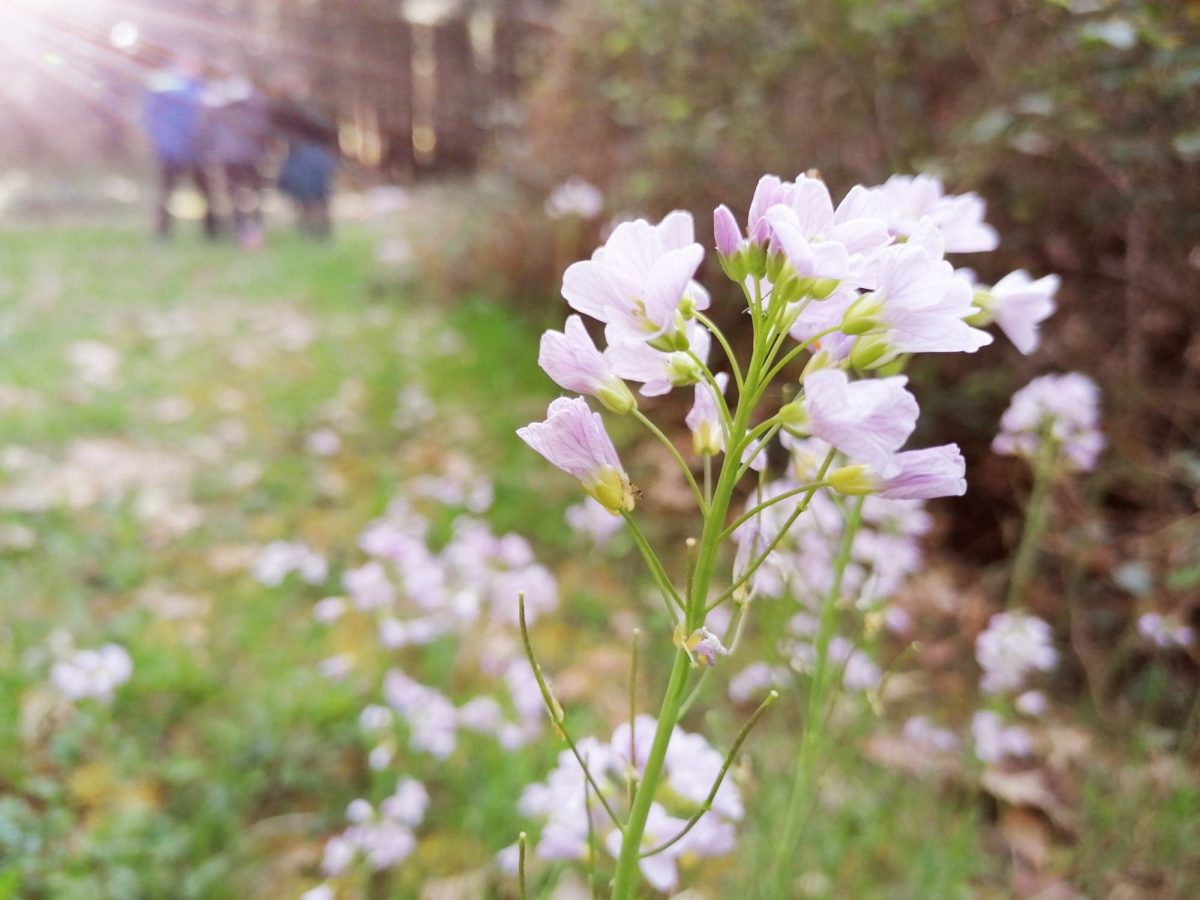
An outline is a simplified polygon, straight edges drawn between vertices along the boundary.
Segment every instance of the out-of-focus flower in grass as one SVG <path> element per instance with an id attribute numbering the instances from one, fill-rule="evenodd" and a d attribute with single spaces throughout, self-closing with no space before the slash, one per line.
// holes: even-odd
<path id="1" fill-rule="evenodd" d="M 328 428 L 322 428 L 309 433 L 305 439 L 305 447 L 308 452 L 318 456 L 327 457 L 336 455 L 341 449 L 342 444 L 341 439 L 337 432 Z"/>
<path id="2" fill-rule="evenodd" d="M 50 674 L 51 683 L 66 699 L 73 701 L 95 699 L 103 703 L 111 702 L 117 688 L 129 681 L 133 671 L 132 658 L 122 646 L 111 643 L 94 650 L 88 649 L 80 650 L 54 665 Z"/>
<path id="3" fill-rule="evenodd" d="M 1006 757 L 1026 757 L 1032 753 L 1032 741 L 1027 731 L 1019 726 L 1007 726 L 1001 716 L 996 712 L 988 710 L 977 711 L 972 720 L 971 731 L 975 754 L 980 761 L 989 764 L 998 762 Z"/>
<path id="4" fill-rule="evenodd" d="M 975 646 L 976 658 L 984 672 L 980 687 L 987 693 L 1011 692 L 1019 689 L 1028 674 L 1035 671 L 1049 671 L 1058 661 L 1050 627 L 1046 622 L 1034 616 L 1018 611 L 1007 611 L 993 615 L 986 629 L 977 636 Z"/>
<path id="5" fill-rule="evenodd" d="M 597 546 L 606 546 L 624 526 L 623 518 L 615 517 L 595 500 L 589 497 L 584 500 L 567 508 L 565 514 L 566 522 L 573 532 L 584 537 Z"/>
<path id="6" fill-rule="evenodd" d="M 595 219 L 603 211 L 604 199 L 601 190 L 580 176 L 573 176 L 557 186 L 550 194 L 545 203 L 545 212 L 550 219 L 560 219 L 573 216 L 588 220 Z"/>
<path id="7" fill-rule="evenodd" d="M 1068 373 L 1060 375 L 1050 374 L 1035 379 L 1013 395 L 1010 405 L 1001 418 L 1000 429 L 992 444 L 993 452 L 1004 455 L 1017 455 L 1033 460 L 1037 458 L 1044 442 L 1048 438 L 1058 444 L 1063 458 L 1070 467 L 1079 471 L 1091 471 L 1106 441 L 1099 431 L 1099 389 L 1093 381 L 1082 373 Z"/>
<path id="8" fill-rule="evenodd" d="M 1158 647 L 1164 649 L 1174 647 L 1184 648 L 1192 646 L 1195 642 L 1195 629 L 1181 623 L 1172 621 L 1160 613 L 1151 611 L 1140 615 L 1137 622 L 1138 633 L 1146 640 Z"/>
<path id="9" fill-rule="evenodd" d="M 301 542 L 276 541 L 264 546 L 252 566 L 252 573 L 256 580 L 268 587 L 278 587 L 289 574 L 298 573 L 303 580 L 311 584 L 323 582 L 329 573 L 325 558 Z"/>

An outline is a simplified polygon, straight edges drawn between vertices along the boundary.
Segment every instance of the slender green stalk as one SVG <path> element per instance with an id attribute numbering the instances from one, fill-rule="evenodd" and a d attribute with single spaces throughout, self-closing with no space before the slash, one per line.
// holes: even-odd
<path id="1" fill-rule="evenodd" d="M 1058 454 L 1058 444 L 1044 429 L 1041 445 L 1033 467 L 1033 485 L 1029 501 L 1027 505 L 1023 530 L 1014 561 L 1007 596 L 1006 607 L 1011 610 L 1019 604 L 1035 571 L 1039 543 L 1047 523 L 1049 508 L 1048 500 L 1054 484 L 1053 476 Z"/>
<path id="2" fill-rule="evenodd" d="M 783 501 L 802 493 L 810 493 L 822 487 L 828 487 L 828 481 L 815 481 L 787 491 L 760 503 L 740 516 L 723 531 L 721 535 L 722 541 L 732 535 L 739 527 L 765 510 Z"/>
<path id="3" fill-rule="evenodd" d="M 759 706 L 742 728 L 726 756 L 722 766 L 705 800 L 681 830 L 666 842 L 640 854 L 641 859 L 663 852 L 683 838 L 711 808 L 722 783 L 750 732 L 769 707 L 778 697 L 778 692 L 772 690 Z"/>
<path id="4" fill-rule="evenodd" d="M 519 622 L 523 646 L 537 683 L 545 706 L 555 727 L 563 737 L 583 772 L 587 781 L 595 791 L 601 804 L 618 830 L 624 831 L 625 827 L 610 806 L 592 775 L 574 740 L 566 728 L 563 708 L 554 697 L 546 681 L 533 650 L 526 621 L 524 596 L 523 592 L 519 596 Z"/>
<path id="5" fill-rule="evenodd" d="M 637 885 L 637 865 L 646 822 L 663 769 L 667 746 L 678 718 L 691 664 L 687 653 L 680 648 L 676 653 L 666 693 L 658 717 L 658 725 L 641 781 L 636 792 L 623 835 L 613 886 L 613 897 L 622 900 L 634 896 Z"/>
<path id="6" fill-rule="evenodd" d="M 673 602 L 681 612 L 686 612 L 685 603 L 674 586 L 660 561 L 634 519 L 628 512 L 621 513 L 629 526 L 635 542 L 645 561 L 655 578 L 667 604 L 667 609 L 672 622 L 676 621 L 674 610 L 670 607 Z"/>
<path id="7" fill-rule="evenodd" d="M 519 900 L 526 900 L 527 896 L 526 879 L 526 854 L 527 834 L 523 830 L 518 837 L 518 892 Z"/>
<path id="8" fill-rule="evenodd" d="M 720 385 L 715 377 L 696 353 L 689 348 L 686 353 L 699 367 L 701 371 L 701 376 L 711 389 L 716 398 L 718 410 L 721 420 L 723 433 L 728 445 L 732 439 L 733 430 L 732 417 Z"/>
<path id="9" fill-rule="evenodd" d="M 818 741 L 824 731 L 816 724 L 822 719 L 831 680 L 828 673 L 829 648 L 837 622 L 837 604 L 855 538 L 861 523 L 862 506 L 866 498 L 860 498 L 854 503 L 846 523 L 842 543 L 835 561 L 833 581 L 821 607 L 816 647 L 816 657 L 811 678 L 803 733 L 797 759 L 787 814 L 782 834 L 776 848 L 774 887 L 773 896 L 780 900 L 788 900 L 789 865 L 805 819 L 804 810 L 814 795 L 814 771 Z"/>
<path id="10" fill-rule="evenodd" d="M 634 409 L 631 414 L 652 433 L 656 438 L 672 455 L 686 479 L 696 499 L 702 514 L 707 511 L 707 501 L 705 495 L 701 490 L 691 472 L 690 467 L 672 441 L 648 418 L 639 409 Z"/>
<path id="11" fill-rule="evenodd" d="M 717 607 L 728 599 L 753 576 L 787 534 L 794 523 L 807 509 L 817 489 L 814 487 L 797 506 L 777 534 L 760 555 L 753 560 L 743 573 L 737 576 L 728 588 L 706 607 L 706 613 Z M 817 473 L 817 479 L 823 479 L 833 461 L 836 451 L 830 450 Z"/>
<path id="12" fill-rule="evenodd" d="M 636 770 L 632 763 L 636 757 L 635 738 L 636 730 L 633 726 L 636 715 L 636 687 L 638 671 L 638 644 L 641 630 L 634 628 L 631 643 L 631 659 L 628 692 L 630 733 L 629 748 L 630 772 L 628 781 L 629 795 L 629 800 L 631 804 L 636 793 L 637 781 Z"/>
<path id="13" fill-rule="evenodd" d="M 735 382 L 740 392 L 744 384 L 744 380 L 734 352 L 721 330 L 706 316 L 699 312 L 694 312 L 694 318 L 708 329 L 725 352 Z"/>

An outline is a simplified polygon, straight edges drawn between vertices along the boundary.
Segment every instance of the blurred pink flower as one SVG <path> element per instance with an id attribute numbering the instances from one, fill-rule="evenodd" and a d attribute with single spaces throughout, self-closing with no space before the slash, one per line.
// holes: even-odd
<path id="1" fill-rule="evenodd" d="M 992 301 L 992 313 L 998 326 L 1021 353 L 1027 355 L 1033 352 L 1039 344 L 1038 326 L 1054 312 L 1056 307 L 1054 297 L 1061 281 L 1058 276 L 1050 274 L 1034 281 L 1024 270 L 1017 270 L 1003 277 L 990 290 Z"/>

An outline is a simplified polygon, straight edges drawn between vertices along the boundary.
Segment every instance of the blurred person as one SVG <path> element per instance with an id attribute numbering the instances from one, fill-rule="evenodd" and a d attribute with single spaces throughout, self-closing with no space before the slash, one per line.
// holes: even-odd
<path id="1" fill-rule="evenodd" d="M 151 143 L 158 167 L 158 193 L 155 228 L 159 237 L 169 237 L 173 224 L 170 201 L 175 188 L 186 175 L 192 181 L 204 204 L 203 222 L 206 235 L 211 238 L 217 235 L 217 222 L 213 206 L 211 188 L 200 150 L 199 126 L 201 98 L 204 88 L 204 66 L 198 54 L 186 49 L 173 57 L 166 67 L 151 74 L 142 97 L 142 125 Z"/>
<path id="2" fill-rule="evenodd" d="M 204 90 L 201 114 L 201 140 L 205 161 L 221 173 L 229 200 L 235 237 L 244 249 L 259 249 L 263 242 L 263 215 L 262 211 L 263 167 L 271 134 L 271 120 L 266 99 L 234 61 L 225 61 L 217 66 L 216 76 Z"/>
<path id="3" fill-rule="evenodd" d="M 287 154 L 280 170 L 277 184 L 280 191 L 289 197 L 295 204 L 300 231 L 318 238 L 327 238 L 331 231 L 330 202 L 333 179 L 337 165 L 337 127 L 335 122 L 316 107 L 311 98 L 308 86 L 298 73 L 288 73 L 277 85 L 278 93 L 272 108 L 272 121 L 279 134 L 287 143 Z"/>

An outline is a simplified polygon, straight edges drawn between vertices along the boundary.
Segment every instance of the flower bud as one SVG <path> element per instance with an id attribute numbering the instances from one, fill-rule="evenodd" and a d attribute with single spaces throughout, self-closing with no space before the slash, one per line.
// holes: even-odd
<path id="1" fill-rule="evenodd" d="M 859 338 L 855 343 L 850 354 L 850 364 L 859 369 L 870 369 L 885 365 L 895 358 L 895 352 L 891 347 L 885 335 L 866 335 Z"/>
<path id="2" fill-rule="evenodd" d="M 973 297 L 973 304 L 978 311 L 963 321 L 974 327 L 985 327 L 995 322 L 995 298 L 989 289 L 977 288 Z"/>
<path id="3" fill-rule="evenodd" d="M 759 243 L 752 243 L 745 249 L 745 266 L 748 275 L 760 278 L 766 277 L 768 265 L 768 255 L 766 245 Z"/>
<path id="4" fill-rule="evenodd" d="M 873 493 L 878 489 L 878 483 L 867 466 L 859 464 L 855 464 L 841 467 L 827 474 L 826 479 L 834 489 L 843 494 L 852 495 L 861 495 Z"/>
<path id="5" fill-rule="evenodd" d="M 668 353 L 686 351 L 689 346 L 688 338 L 681 322 L 676 322 L 677 326 L 673 331 L 667 332 L 647 342 L 650 347 L 661 352 Z"/>
<path id="6" fill-rule="evenodd" d="M 638 407 L 636 399 L 624 381 L 617 378 L 599 387 L 594 394 L 604 407 L 613 412 L 622 415 L 630 413 Z"/>
<path id="7" fill-rule="evenodd" d="M 693 432 L 693 450 L 697 456 L 716 456 L 722 452 L 723 444 L 723 436 L 719 425 L 708 421 L 699 422 Z"/>
<path id="8" fill-rule="evenodd" d="M 878 317 L 883 308 L 883 300 L 876 294 L 867 294 L 853 302 L 847 310 L 840 328 L 845 333 L 851 335 L 861 335 L 878 328 L 880 324 Z"/>
<path id="9" fill-rule="evenodd" d="M 734 216 L 727 206 L 722 204 L 715 209 L 713 216 L 715 243 L 718 254 L 727 259 L 734 257 L 739 252 L 741 240 L 741 233 Z"/>
<path id="10" fill-rule="evenodd" d="M 778 413 L 778 418 L 783 428 L 792 435 L 799 437 L 807 436 L 809 432 L 810 417 L 802 395 L 781 407 Z"/>
<path id="11" fill-rule="evenodd" d="M 835 291 L 840 284 L 839 280 L 831 278 L 817 278 L 812 280 L 812 285 L 810 292 L 814 299 L 818 301 L 826 299 Z"/>
<path id="12" fill-rule="evenodd" d="M 812 373 L 825 369 L 836 367 L 836 363 L 829 351 L 822 349 L 814 353 L 807 362 L 800 376 L 800 381 L 803 382 L 806 376 Z"/>
<path id="13" fill-rule="evenodd" d="M 700 364 L 689 354 L 682 352 L 670 353 L 668 361 L 669 380 L 673 386 L 679 387 L 697 383 L 702 377 L 702 370 Z"/>
<path id="14" fill-rule="evenodd" d="M 777 284 L 783 280 L 784 274 L 792 268 L 790 263 L 782 252 L 767 252 L 766 261 L 766 276 L 773 284 Z"/>

